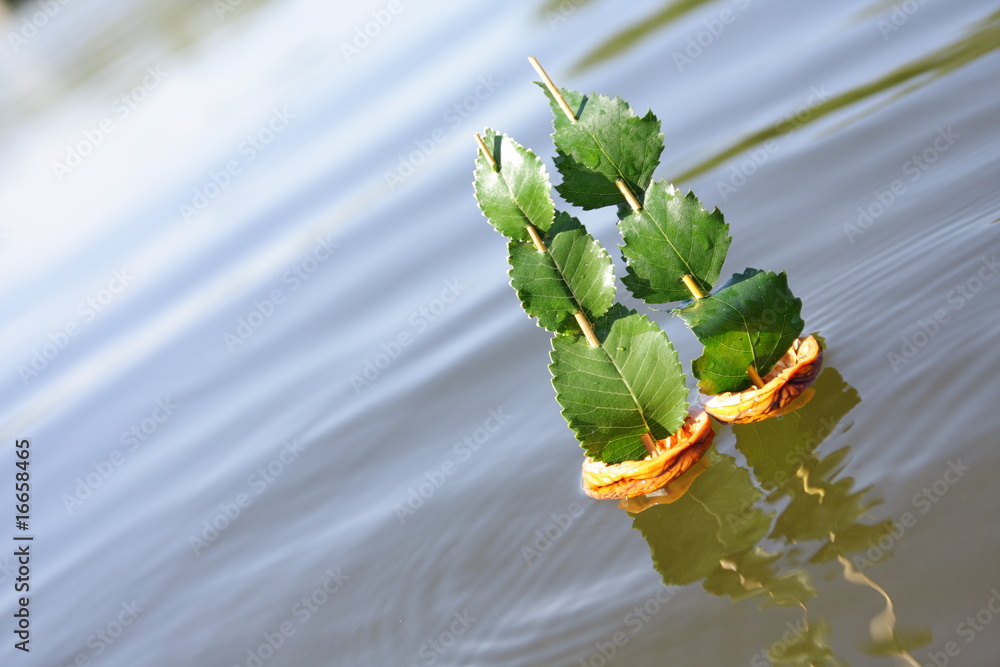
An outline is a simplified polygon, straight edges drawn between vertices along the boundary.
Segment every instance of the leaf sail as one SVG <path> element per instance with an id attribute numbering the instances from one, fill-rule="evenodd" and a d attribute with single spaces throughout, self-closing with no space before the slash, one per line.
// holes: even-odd
<path id="1" fill-rule="evenodd" d="M 748 268 L 741 274 L 735 274 L 717 293 L 695 301 L 676 311 L 685 321 L 705 347 L 704 354 L 692 363 L 692 370 L 702 392 L 709 395 L 746 390 L 752 385 L 746 370 L 752 364 L 761 376 L 767 374 L 801 333 L 805 322 L 800 318 L 801 301 L 790 292 L 785 272 L 779 274 Z"/>
<path id="2" fill-rule="evenodd" d="M 550 368 L 558 402 L 563 408 L 562 412 L 589 457 L 611 464 L 629 460 L 641 460 L 648 455 L 640 437 L 647 432 L 657 439 L 665 438 L 681 426 L 687 414 L 687 391 L 677 354 L 664 332 L 648 318 L 616 303 L 603 317 L 594 322 L 594 331 L 601 343 L 601 347 L 590 347 L 582 336 L 554 336 Z"/>
<path id="3" fill-rule="evenodd" d="M 613 303 L 615 295 L 615 275 L 611 258 L 601 245 L 585 230 L 579 220 L 564 212 L 558 212 L 547 240 L 548 252 L 539 252 L 532 243 L 513 241 L 509 244 L 509 253 L 511 284 L 516 291 L 525 311 L 537 319 L 540 326 L 555 333 L 573 333 L 581 331 L 573 314 L 580 309 L 589 321 L 593 321 L 607 312 Z"/>
<path id="4" fill-rule="evenodd" d="M 483 140 L 497 163 L 496 170 L 481 153 L 477 155 L 474 186 L 476 198 L 480 208 L 491 224 L 502 234 L 513 240 L 528 241 L 527 225 L 531 224 L 543 233 L 549 230 L 554 218 L 554 204 L 551 198 L 551 183 L 541 159 L 506 135 L 499 134 L 491 128 L 485 128 Z"/>
<path id="5" fill-rule="evenodd" d="M 619 204 L 625 201 L 615 182 L 621 178 L 640 200 L 650 181 L 664 147 L 659 120 L 649 111 L 640 119 L 620 97 L 612 98 L 597 94 L 585 96 L 578 92 L 561 89 L 563 95 L 577 116 L 577 122 L 571 123 L 549 91 L 543 87 L 555 115 L 553 139 L 558 153 L 554 162 L 563 179 L 556 189 L 571 204 L 590 209 Z"/>
<path id="6" fill-rule="evenodd" d="M 674 191 L 673 186 L 661 180 L 651 184 L 646 194 L 643 208 L 624 217 L 618 224 L 625 243 L 621 248 L 628 274 L 622 281 L 633 295 L 651 304 L 659 304 L 689 299 L 690 294 L 681 279 L 686 274 L 690 274 L 705 294 L 710 292 L 719 275 L 731 241 L 728 226 L 717 208 L 711 212 L 706 211 L 692 192 L 682 195 Z"/>

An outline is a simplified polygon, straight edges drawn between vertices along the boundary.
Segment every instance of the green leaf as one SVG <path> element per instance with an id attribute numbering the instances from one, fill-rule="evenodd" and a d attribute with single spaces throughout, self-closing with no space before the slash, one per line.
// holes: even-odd
<path id="1" fill-rule="evenodd" d="M 687 390 L 676 352 L 663 331 L 648 318 L 616 303 L 604 316 L 593 323 L 594 332 L 602 346 L 591 348 L 583 336 L 554 336 L 550 367 L 557 399 L 563 409 L 562 413 L 590 457 L 611 464 L 629 460 L 640 460 L 648 456 L 640 437 L 649 431 L 655 439 L 665 438 L 681 426 L 687 414 Z"/>
<path id="2" fill-rule="evenodd" d="M 623 218 L 619 224 L 624 240 L 622 254 L 627 263 L 628 275 L 622 280 L 634 296 L 652 304 L 658 304 L 690 299 L 690 293 L 682 282 L 682 277 L 689 273 L 705 293 L 710 292 L 719 275 L 730 244 L 729 228 L 718 208 L 708 213 L 691 191 L 686 196 L 675 192 L 672 186 L 661 180 L 650 185 L 642 209 Z"/>
<path id="3" fill-rule="evenodd" d="M 621 98 L 594 94 L 586 97 L 580 93 L 561 89 L 562 94 L 577 117 L 577 122 L 570 123 L 550 93 L 543 87 L 555 114 L 553 139 L 558 153 L 554 162 L 563 179 L 557 190 L 568 202 L 587 210 L 625 202 L 616 185 L 617 179 L 623 179 L 640 200 L 651 179 L 664 147 L 659 120 L 649 111 L 640 119 Z"/>
<path id="4" fill-rule="evenodd" d="M 541 233 L 549 230 L 554 218 L 554 204 L 551 198 L 551 183 L 541 159 L 506 135 L 501 135 L 491 128 L 485 128 L 483 139 L 497 163 L 495 170 L 481 152 L 477 155 L 474 188 L 479 207 L 492 225 L 502 234 L 514 240 L 530 241 L 526 226 L 532 223 Z"/>
<path id="5" fill-rule="evenodd" d="M 537 318 L 540 326 L 555 333 L 572 333 L 581 331 L 573 314 L 581 309 L 590 322 L 605 314 L 615 300 L 615 275 L 611 258 L 601 245 L 586 231 L 577 219 L 564 212 L 558 212 L 547 243 L 548 252 L 539 252 L 532 243 L 512 241 L 509 245 L 509 252 L 511 284 L 517 292 L 525 311 L 531 316 Z"/>
<path id="6" fill-rule="evenodd" d="M 747 374 L 748 366 L 753 365 L 762 377 L 769 372 L 801 333 L 804 323 L 800 316 L 801 302 L 789 290 L 785 273 L 776 274 L 748 268 L 743 274 L 737 274 L 717 293 L 696 301 L 677 311 L 705 347 L 705 353 L 692 363 L 692 370 L 703 393 L 708 395 L 746 390 L 752 384 Z"/>

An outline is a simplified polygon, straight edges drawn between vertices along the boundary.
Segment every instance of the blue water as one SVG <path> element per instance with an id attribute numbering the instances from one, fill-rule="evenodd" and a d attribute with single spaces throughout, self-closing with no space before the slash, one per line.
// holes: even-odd
<path id="1" fill-rule="evenodd" d="M 365 3 L 347 8 L 303 1 L 176 3 L 143 1 L 20 6 L 0 18 L 0 243 L 0 254 L 2 487 L 12 507 L 16 440 L 30 440 L 31 526 L 20 532 L 9 508 L 1 569 L 4 665 L 765 665 L 811 631 L 828 628 L 830 664 L 989 664 L 1000 648 L 995 612 L 1000 586 L 997 467 L 996 308 L 1000 155 L 995 8 L 985 2 L 701 3 L 589 69 L 575 66 L 602 43 L 659 10 L 594 1 L 548 11 L 531 2 L 463 8 L 443 3 Z M 526 318 L 509 286 L 504 243 L 481 216 L 472 197 L 473 133 L 494 126 L 550 159 L 551 115 L 525 57 L 537 56 L 561 86 L 617 95 L 661 118 L 667 149 L 657 173 L 723 210 L 734 240 L 723 274 L 751 266 L 787 272 L 809 330 L 821 332 L 828 345 L 812 411 L 784 418 L 817 436 L 800 468 L 811 476 L 773 493 L 749 443 L 783 447 L 772 432 L 719 427 L 709 464 L 679 501 L 637 514 L 582 495 L 579 449 L 558 410 L 547 369 L 550 336 Z M 753 546 L 775 555 L 777 573 L 803 577 L 816 591 L 806 605 L 759 609 L 752 577 L 724 595 L 704 575 L 684 580 L 682 568 L 724 575 Z M 692 519 L 702 508 L 726 527 L 726 488 L 782 527 L 813 501 L 791 534 L 718 542 L 731 551 L 664 555 L 706 526 Z M 15 536 L 30 535 L 30 654 L 15 649 Z M 851 555 L 870 583 L 857 584 L 819 550 L 886 520 L 898 524 L 889 537 L 860 539 Z M 579 216 L 614 255 L 617 238 L 613 213 L 603 209 Z M 656 314 L 684 360 L 700 355 L 697 343 L 677 318 Z M 895 645 L 880 650 L 872 620 L 887 607 L 879 586 L 893 602 Z M 704 168 L 747 137 L 784 121 L 783 131 Z M 949 47 L 957 54 L 943 67 L 917 67 Z M 823 519 L 841 521 L 830 543 Z M 847 516 L 849 493 L 862 509 Z"/>

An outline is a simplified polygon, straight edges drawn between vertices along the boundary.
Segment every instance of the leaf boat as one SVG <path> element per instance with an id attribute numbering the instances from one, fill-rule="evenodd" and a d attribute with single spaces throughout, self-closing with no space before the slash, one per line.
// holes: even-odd
<path id="1" fill-rule="evenodd" d="M 739 392 L 728 392 L 717 394 L 704 404 L 705 410 L 719 421 L 739 424 L 760 421 L 779 413 L 811 385 L 820 372 L 822 364 L 822 347 L 813 335 L 797 338 L 787 352 L 763 378 L 764 386 Z"/>
<path id="2" fill-rule="evenodd" d="M 693 193 L 679 193 L 671 183 L 651 179 L 664 147 L 659 121 L 650 111 L 640 116 L 622 99 L 558 89 L 534 58 L 529 60 L 541 77 L 553 113 L 554 164 L 562 179 L 555 188 L 567 203 L 585 210 L 616 207 L 626 271 L 622 283 L 632 296 L 652 306 L 674 303 L 671 313 L 682 318 L 704 347 L 704 354 L 690 365 L 702 393 L 711 396 L 702 410 L 689 414 L 687 381 L 672 343 L 656 321 L 616 301 L 616 277 L 610 256 L 577 218 L 557 208 L 551 197 L 552 183 L 541 158 L 508 136 L 490 128 L 475 136 L 479 146 L 473 186 L 480 211 L 507 240 L 511 283 L 526 313 L 552 335 L 549 370 L 561 412 L 584 451 L 583 488 L 593 498 L 630 498 L 656 491 L 688 470 L 712 444 L 714 436 L 710 415 L 728 422 L 758 421 L 792 408 L 819 371 L 821 349 L 814 337 L 802 338 L 801 301 L 791 293 L 786 274 L 748 268 L 716 287 L 732 240 L 721 211 L 706 209 Z"/>
<path id="3" fill-rule="evenodd" d="M 657 441 L 654 451 L 643 460 L 609 464 L 587 457 L 582 465 L 583 489 L 588 496 L 599 499 L 620 499 L 644 495 L 661 488 L 684 473 L 699 460 L 713 442 L 714 432 L 708 413 L 703 410 L 689 416 L 680 429 L 667 438 Z"/>

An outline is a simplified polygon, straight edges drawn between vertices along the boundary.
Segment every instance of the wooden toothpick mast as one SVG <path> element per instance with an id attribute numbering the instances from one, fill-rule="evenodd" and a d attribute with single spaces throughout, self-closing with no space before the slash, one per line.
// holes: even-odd
<path id="1" fill-rule="evenodd" d="M 575 124 L 578 120 L 562 94 L 536 58 L 532 56 L 527 58 L 529 62 L 538 74 L 566 117 L 570 122 Z M 650 433 L 646 433 L 642 437 L 643 444 L 651 456 L 654 455 L 657 449 L 655 439 Z M 586 322 L 581 311 L 576 312 L 578 322 L 582 320 Z M 596 337 L 590 343 L 595 346 Z M 584 329 L 585 335 L 589 328 Z M 631 201 L 636 201 L 633 195 Z M 620 184 L 624 185 L 623 180 Z M 582 322 L 580 327 L 583 328 Z"/>
<path id="2" fill-rule="evenodd" d="M 568 120 L 572 123 L 576 123 L 577 119 L 561 92 L 535 57 L 528 57 L 529 62 L 538 74 Z M 635 195 L 623 179 L 617 179 L 616 185 L 624 198 L 634 212 L 639 212 L 643 209 Z M 682 281 L 695 300 L 704 299 L 704 294 L 690 274 L 686 274 L 682 277 Z M 748 367 L 747 372 L 751 380 L 758 389 L 763 387 L 765 383 L 752 365 Z M 481 147 L 485 148 L 482 144 L 480 139 Z"/>
<path id="3" fill-rule="evenodd" d="M 591 347 L 600 347 L 600 343 L 593 331 L 593 327 L 587 319 L 582 310 L 576 310 L 573 316 L 580 327 L 583 334 Z M 548 251 L 540 235 L 534 225 L 527 223 L 526 229 L 533 242 L 537 251 L 543 253 Z M 499 166 L 486 145 L 479 133 L 475 133 L 474 136 L 480 150 L 494 170 L 498 170 Z"/>
<path id="4" fill-rule="evenodd" d="M 561 92 L 548 75 L 536 58 L 532 56 L 527 58 L 529 62 L 541 78 L 546 87 L 553 96 L 556 101 L 567 118 L 572 123 L 576 123 L 577 119 Z"/>

